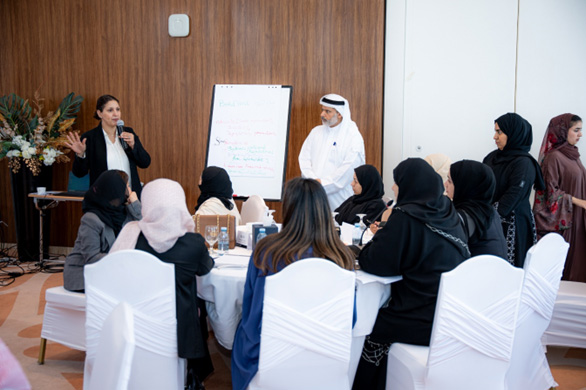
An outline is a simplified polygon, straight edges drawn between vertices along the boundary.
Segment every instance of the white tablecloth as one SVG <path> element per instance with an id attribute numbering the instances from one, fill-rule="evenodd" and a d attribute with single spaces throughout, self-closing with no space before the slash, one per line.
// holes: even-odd
<path id="1" fill-rule="evenodd" d="M 198 296 L 206 301 L 209 321 L 214 331 L 215 337 L 221 345 L 228 349 L 232 349 L 235 333 L 241 317 L 243 295 L 247 269 L 251 251 L 237 247 L 227 254 L 215 259 L 215 266 L 207 275 L 197 278 Z M 365 336 L 371 333 L 379 308 L 390 298 L 390 283 L 401 280 L 401 276 L 389 277 L 379 277 L 360 271 L 356 271 L 356 300 L 357 320 L 353 329 L 352 356 L 350 366 L 350 383 L 352 383 L 363 346 Z"/>

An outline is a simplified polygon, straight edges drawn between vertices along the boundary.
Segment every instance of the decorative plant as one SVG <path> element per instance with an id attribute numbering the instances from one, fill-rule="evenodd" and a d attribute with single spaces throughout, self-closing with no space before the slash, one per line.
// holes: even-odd
<path id="1" fill-rule="evenodd" d="M 55 163 L 68 162 L 69 159 L 66 154 L 69 150 L 64 143 L 66 139 L 66 134 L 71 128 L 74 123 L 81 105 L 83 98 L 71 93 L 63 99 L 56 112 L 50 112 L 43 116 L 42 111 L 44 107 L 43 103 L 44 99 L 40 98 L 39 91 L 36 91 L 31 104 L 14 93 L 0 97 L 0 120 L 3 124 L 0 128 L 0 159 L 9 158 L 9 167 L 14 173 L 18 173 L 23 162 L 35 176 L 40 173 L 41 164 L 49 166 Z"/>

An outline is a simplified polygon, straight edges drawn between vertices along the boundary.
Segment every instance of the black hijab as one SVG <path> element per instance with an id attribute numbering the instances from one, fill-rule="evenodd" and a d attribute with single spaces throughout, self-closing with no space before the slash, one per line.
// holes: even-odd
<path id="1" fill-rule="evenodd" d="M 394 179 L 398 187 L 398 194 L 396 208 L 425 224 L 446 233 L 465 244 L 468 238 L 465 233 L 459 217 L 451 201 L 444 194 L 444 188 L 441 176 L 424 160 L 420 158 L 408 158 L 399 164 L 393 171 Z M 468 249 L 449 238 L 442 235 L 456 246 L 464 255 L 469 256 Z"/>
<path id="2" fill-rule="evenodd" d="M 534 185 L 536 189 L 541 190 L 545 189 L 545 185 L 540 166 L 537 162 L 529 153 L 532 143 L 532 127 L 530 123 L 519 115 L 515 113 L 508 113 L 503 115 L 495 120 L 501 131 L 507 135 L 507 142 L 503 149 L 492 152 L 489 156 L 492 164 L 496 165 L 509 163 L 518 157 L 526 157 L 530 159 L 535 167 L 536 176 Z"/>
<path id="3" fill-rule="evenodd" d="M 354 169 L 358 183 L 362 186 L 362 190 L 360 194 L 352 196 L 345 201 L 335 210 L 338 214 L 335 219 L 339 223 L 345 222 L 350 223 L 354 223 L 358 221 L 357 213 L 365 213 L 368 220 L 373 219 L 376 215 L 386 207 L 382 198 L 384 194 L 384 187 L 381 176 L 375 166 L 366 164 Z"/>
<path id="4" fill-rule="evenodd" d="M 210 198 L 214 197 L 220 200 L 229 211 L 233 208 L 233 203 L 231 202 L 233 195 L 232 183 L 228 174 L 223 168 L 212 166 L 204 169 L 202 173 L 202 182 L 199 186 L 201 193 L 198 199 L 195 210 L 197 211 L 204 202 Z"/>
<path id="5" fill-rule="evenodd" d="M 476 161 L 468 160 L 462 160 L 451 165 L 450 170 L 450 175 L 454 188 L 453 203 L 457 210 L 463 210 L 473 220 L 478 233 L 478 237 L 483 237 L 486 231 L 490 225 L 494 216 L 494 209 L 492 205 L 492 199 L 496 185 L 496 180 L 493 172 L 491 168 L 484 164 Z"/>
<path id="6" fill-rule="evenodd" d="M 125 204 L 127 200 L 127 184 L 122 177 L 119 170 L 109 170 L 102 173 L 86 193 L 82 205 L 82 210 L 84 213 L 89 212 L 96 214 L 103 223 L 113 229 L 116 236 L 118 235 L 127 217 L 126 208 Z"/>
<path id="7" fill-rule="evenodd" d="M 354 169 L 358 182 L 362 188 L 362 192 L 358 195 L 353 195 L 353 202 L 358 204 L 377 199 L 381 199 L 384 194 L 384 186 L 381 177 L 376 167 L 366 164 Z"/>

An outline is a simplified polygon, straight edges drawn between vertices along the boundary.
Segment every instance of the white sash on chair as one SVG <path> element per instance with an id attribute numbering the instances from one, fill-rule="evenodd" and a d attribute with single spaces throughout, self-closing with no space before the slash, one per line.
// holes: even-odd
<path id="1" fill-rule="evenodd" d="M 349 361 L 351 342 L 351 327 L 346 323 L 348 315 L 339 309 L 337 302 L 351 300 L 352 291 L 347 291 L 331 300 L 302 313 L 284 305 L 276 300 L 265 296 L 263 312 L 262 338 L 271 338 L 271 343 L 261 343 L 261 350 L 259 365 L 259 371 L 266 370 L 278 365 L 303 350 L 309 350 L 328 357 L 342 361 Z"/>
<path id="2" fill-rule="evenodd" d="M 436 333 L 430 353 L 428 367 L 438 364 L 455 356 L 465 348 L 471 348 L 490 357 L 506 361 L 510 360 L 512 350 L 518 293 L 512 293 L 480 312 L 474 310 L 456 298 L 446 293 L 443 298 L 443 315 L 438 321 Z"/>

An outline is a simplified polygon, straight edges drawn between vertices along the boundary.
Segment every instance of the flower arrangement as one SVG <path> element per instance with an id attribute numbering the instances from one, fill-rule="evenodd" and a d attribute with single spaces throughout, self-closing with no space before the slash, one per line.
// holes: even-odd
<path id="1" fill-rule="evenodd" d="M 14 173 L 18 173 L 23 162 L 35 176 L 39 174 L 41 165 L 49 166 L 55 163 L 68 162 L 69 158 L 66 154 L 70 150 L 65 146 L 66 133 L 74 123 L 83 98 L 71 93 L 63 99 L 56 112 L 50 112 L 43 116 L 42 111 L 44 107 L 43 100 L 37 90 L 31 104 L 14 93 L 0 97 L 0 153 L 0 159 L 9 158 L 9 167 Z"/>

